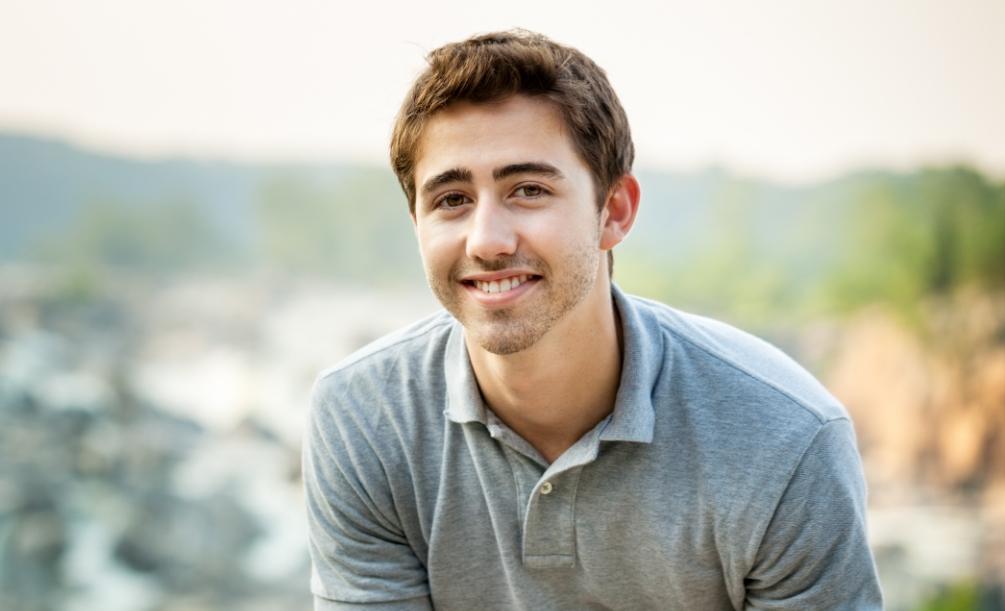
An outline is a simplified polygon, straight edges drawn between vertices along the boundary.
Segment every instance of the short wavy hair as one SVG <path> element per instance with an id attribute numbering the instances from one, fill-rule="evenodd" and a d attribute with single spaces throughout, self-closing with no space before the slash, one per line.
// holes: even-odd
<path id="1" fill-rule="evenodd" d="M 408 200 L 410 212 L 414 215 L 416 202 L 415 167 L 419 144 L 425 124 L 436 112 L 456 102 L 488 103 L 519 94 L 543 98 L 554 104 L 563 118 L 576 150 L 591 171 L 599 207 L 603 206 L 607 194 L 621 176 L 630 172 L 634 159 L 634 147 L 626 114 L 604 72 L 597 64 L 578 50 L 556 43 L 542 35 L 524 30 L 513 30 L 479 35 L 435 49 L 427 56 L 428 66 L 417 78 L 400 109 L 392 133 L 390 149 L 391 165 Z"/>

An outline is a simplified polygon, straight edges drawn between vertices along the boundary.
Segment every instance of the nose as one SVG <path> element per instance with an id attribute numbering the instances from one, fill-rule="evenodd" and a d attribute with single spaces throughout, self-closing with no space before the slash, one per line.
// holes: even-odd
<path id="1" fill-rule="evenodd" d="M 471 258 L 475 258 L 487 261 L 515 254 L 518 242 L 517 234 L 511 212 L 499 202 L 490 198 L 483 198 L 476 206 L 474 212 L 469 218 L 468 234 L 466 240 L 466 254 Z"/>

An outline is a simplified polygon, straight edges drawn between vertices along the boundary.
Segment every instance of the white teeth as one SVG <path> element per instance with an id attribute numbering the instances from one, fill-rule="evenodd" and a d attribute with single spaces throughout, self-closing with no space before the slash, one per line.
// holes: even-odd
<path id="1" fill-rule="evenodd" d="M 516 288 L 528 280 L 526 275 L 520 275 L 496 281 L 475 281 L 474 283 L 478 289 L 486 293 L 492 294 L 501 292 L 505 292 Z"/>

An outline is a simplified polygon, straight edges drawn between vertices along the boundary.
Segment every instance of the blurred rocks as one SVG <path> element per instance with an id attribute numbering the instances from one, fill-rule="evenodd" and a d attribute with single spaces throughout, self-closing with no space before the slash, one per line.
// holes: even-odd
<path id="1" fill-rule="evenodd" d="M 833 339 L 825 383 L 848 408 L 855 422 L 869 485 L 873 539 L 885 586 L 893 589 L 901 606 L 922 600 L 928 588 L 971 579 L 986 596 L 1000 601 L 1005 589 L 1005 295 L 983 295 L 971 293 L 926 302 L 921 320 L 904 320 L 879 307 L 863 310 L 843 325 L 843 332 Z"/>
<path id="2" fill-rule="evenodd" d="M 282 278 L 174 278 L 159 282 L 122 275 L 67 277 L 54 270 L 0 267 L 0 542 L 0 609 L 7 611 L 202 611 L 217 610 L 276 611 L 309 609 L 307 543 L 300 479 L 300 435 L 311 385 L 317 373 L 363 343 L 434 309 L 431 296 L 387 295 Z M 829 321 L 773 339 L 809 362 L 854 416 L 870 486 L 871 535 L 891 611 L 913 608 L 948 584 L 978 582 L 986 600 L 999 601 L 1005 572 L 1005 306 L 1001 296 L 971 295 L 930 303 L 922 320 L 905 321 L 879 308 L 863 310 L 847 321 Z"/>
<path id="3" fill-rule="evenodd" d="M 863 453 L 868 457 L 869 474 L 877 500 L 898 494 L 902 486 L 929 488 L 940 494 L 979 496 L 1005 483 L 1005 299 L 974 295 L 930 304 L 927 317 L 916 330 L 880 309 L 867 310 L 850 320 L 837 344 L 826 381 L 830 389 L 846 404 L 855 420 Z"/>
<path id="4" fill-rule="evenodd" d="M 305 609 L 310 607 L 305 534 L 300 526 L 299 450 L 247 416 L 228 429 L 214 430 L 182 414 L 163 409 L 152 395 L 135 392 L 136 358 L 148 338 L 140 304 L 129 299 L 127 290 L 114 301 L 105 297 L 82 300 L 55 298 L 44 283 L 34 292 L 23 290 L 0 295 L 0 497 L 0 608 L 20 611 L 83 610 Z"/>

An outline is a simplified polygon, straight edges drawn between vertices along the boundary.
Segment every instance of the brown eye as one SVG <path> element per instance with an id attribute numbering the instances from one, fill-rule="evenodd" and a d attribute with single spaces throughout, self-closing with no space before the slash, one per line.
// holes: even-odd
<path id="1" fill-rule="evenodd" d="M 546 192 L 540 185 L 523 185 L 514 192 L 517 197 L 535 198 L 545 194 Z"/>
<path id="2" fill-rule="evenodd" d="M 449 208 L 455 208 L 465 204 L 467 200 L 466 197 L 459 193 L 448 193 L 441 198 L 438 203 L 438 207 Z"/>

